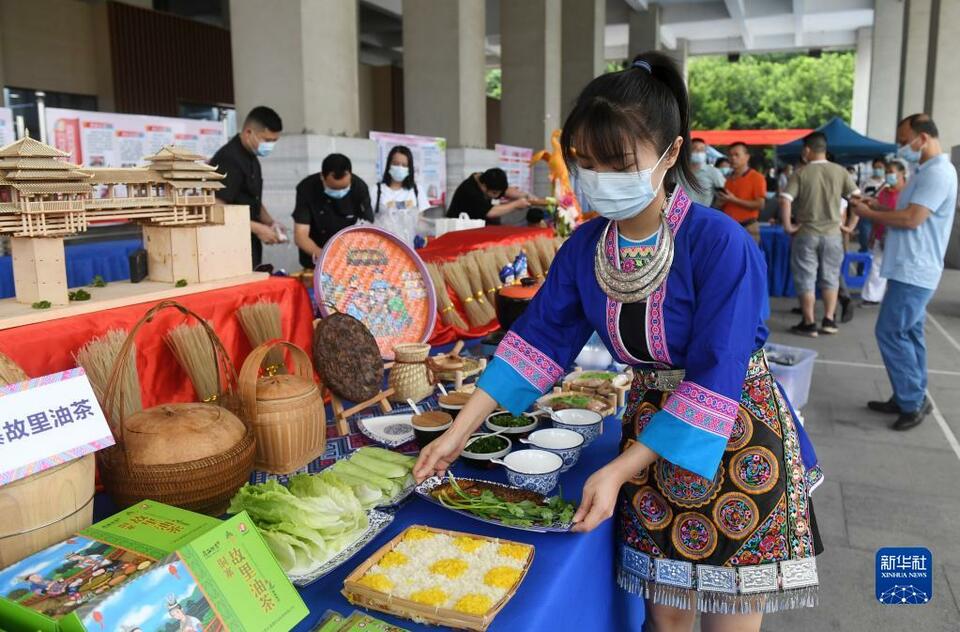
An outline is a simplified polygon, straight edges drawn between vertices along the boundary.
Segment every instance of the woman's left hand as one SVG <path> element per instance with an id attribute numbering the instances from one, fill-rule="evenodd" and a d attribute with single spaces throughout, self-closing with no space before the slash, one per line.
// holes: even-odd
<path id="1" fill-rule="evenodd" d="M 594 529 L 604 521 L 612 516 L 616 507 L 619 491 L 625 480 L 616 467 L 611 464 L 599 470 L 589 477 L 584 486 L 581 502 L 573 518 L 574 526 L 572 530 L 576 532 L 588 532 Z"/>

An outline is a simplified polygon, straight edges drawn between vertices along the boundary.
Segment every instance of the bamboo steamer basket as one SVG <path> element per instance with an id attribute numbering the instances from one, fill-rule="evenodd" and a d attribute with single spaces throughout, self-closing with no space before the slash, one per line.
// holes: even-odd
<path id="1" fill-rule="evenodd" d="M 137 333 L 163 309 L 172 308 L 196 319 L 204 328 L 211 342 L 218 370 L 218 403 L 236 396 L 237 375 L 227 353 L 210 324 L 194 312 L 174 301 L 163 301 L 149 310 L 131 330 L 114 366 L 104 396 L 105 412 L 117 444 L 99 452 L 101 478 L 106 489 L 120 507 L 127 507 L 145 498 L 203 513 L 218 515 L 224 511 L 235 491 L 247 481 L 252 470 L 255 453 L 254 432 L 250 425 L 225 408 L 212 403 L 181 403 L 167 404 L 140 411 L 121 419 L 113 419 L 108 411 L 115 410 L 114 402 L 122 396 L 122 373 Z"/>
<path id="2" fill-rule="evenodd" d="M 434 379 L 432 363 L 428 362 L 430 347 L 427 343 L 405 343 L 394 346 L 395 360 L 390 372 L 388 383 L 390 387 L 394 389 L 394 393 L 389 399 L 394 402 L 405 402 L 409 399 L 419 401 L 432 394 L 434 387 Z"/>
<path id="3" fill-rule="evenodd" d="M 326 445 L 326 426 L 324 406 L 320 390 L 314 381 L 312 363 L 305 352 L 290 342 L 275 340 L 263 343 L 251 352 L 240 370 L 239 389 L 248 423 L 252 426 L 256 439 L 256 455 L 254 468 L 272 473 L 286 474 L 301 468 L 324 453 Z M 278 346 L 286 347 L 290 352 L 294 367 L 294 374 L 277 374 L 267 369 L 268 374 L 258 379 L 258 373 L 271 350 Z"/>
<path id="4" fill-rule="evenodd" d="M 5 517 L 0 523 L 0 568 L 4 568 L 34 553 L 69 537 L 92 523 L 95 486 L 95 458 L 92 453 L 4 485 L 0 487 L 0 515 Z M 18 383 L 31 378 L 12 360 L 0 352 L 0 385 Z"/>
<path id="5" fill-rule="evenodd" d="M 32 554 L 69 537 L 92 524 L 95 487 L 95 458 L 92 453 L 82 457 L 13 482 L 0 487 L 0 514 L 5 517 L 0 523 L 0 568 L 4 568 Z"/>

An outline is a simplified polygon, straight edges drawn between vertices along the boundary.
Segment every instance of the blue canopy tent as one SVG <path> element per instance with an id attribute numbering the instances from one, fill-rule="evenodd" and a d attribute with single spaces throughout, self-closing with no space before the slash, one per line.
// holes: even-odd
<path id="1" fill-rule="evenodd" d="M 834 161 L 841 164 L 849 165 L 869 161 L 879 156 L 883 156 L 895 152 L 897 148 L 895 144 L 875 140 L 862 135 L 850 128 L 842 119 L 836 117 L 816 130 L 823 133 L 827 137 L 828 150 L 832 155 Z M 799 161 L 803 142 L 802 138 L 779 146 L 776 150 L 777 160 L 787 162 L 794 162 Z"/>

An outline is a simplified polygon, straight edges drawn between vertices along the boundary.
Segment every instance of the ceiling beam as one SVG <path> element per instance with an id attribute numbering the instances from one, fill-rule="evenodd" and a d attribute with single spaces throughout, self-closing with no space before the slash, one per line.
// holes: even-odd
<path id="1" fill-rule="evenodd" d="M 803 20 L 805 8 L 805 0 L 793 0 L 794 34 L 794 45 L 797 47 L 802 47 L 804 39 L 804 31 Z"/>
<path id="2" fill-rule="evenodd" d="M 648 0 L 625 0 L 626 4 L 634 11 L 640 12 L 648 10 Z"/>
<path id="3" fill-rule="evenodd" d="M 856 47 L 856 31 L 809 32 L 804 39 L 804 46 L 797 48 L 793 42 L 793 38 L 776 35 L 762 35 L 754 38 L 753 48 L 749 50 L 745 49 L 738 38 L 722 38 L 693 40 L 689 41 L 688 55 L 710 55 L 749 52 L 800 51 L 812 48 L 820 48 L 830 50 L 849 50 Z"/>
<path id="4" fill-rule="evenodd" d="M 744 0 L 725 0 L 725 4 L 731 18 L 737 23 L 745 49 L 750 51 L 754 46 L 754 39 L 749 30 L 746 20 L 746 13 L 744 4 Z"/>

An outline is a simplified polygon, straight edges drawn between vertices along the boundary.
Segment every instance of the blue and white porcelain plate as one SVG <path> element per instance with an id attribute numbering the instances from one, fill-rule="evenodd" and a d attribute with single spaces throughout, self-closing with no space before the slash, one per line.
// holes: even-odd
<path id="1" fill-rule="evenodd" d="M 411 422 L 412 414 L 407 413 L 381 416 L 362 419 L 357 420 L 357 425 L 360 432 L 372 440 L 388 448 L 395 448 L 415 440 L 414 430 Z"/>
<path id="2" fill-rule="evenodd" d="M 507 528 L 537 533 L 564 532 L 569 532 L 572 527 L 572 522 L 564 523 L 558 522 L 548 526 L 522 526 L 505 524 L 498 520 L 484 518 L 467 511 L 453 509 L 445 506 L 430 493 L 447 480 L 438 476 L 432 476 L 416 486 L 415 490 L 418 495 L 425 500 L 459 514 L 482 522 Z M 474 482 L 509 489 L 518 489 L 502 483 L 477 479 L 457 477 L 457 482 Z"/>
<path id="3" fill-rule="evenodd" d="M 373 509 L 368 512 L 368 527 L 355 541 L 342 551 L 327 561 L 301 574 L 287 574 L 288 578 L 296 587 L 305 587 L 322 578 L 349 560 L 366 545 L 379 535 L 394 520 L 394 515 Z"/>

